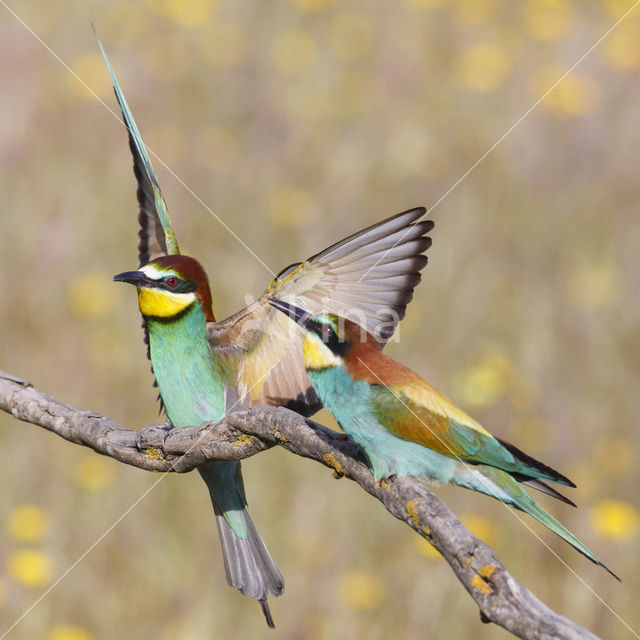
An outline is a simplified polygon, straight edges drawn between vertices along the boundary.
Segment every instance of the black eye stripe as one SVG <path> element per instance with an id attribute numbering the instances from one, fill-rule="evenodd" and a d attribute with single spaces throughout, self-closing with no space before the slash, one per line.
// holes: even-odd
<path id="1" fill-rule="evenodd" d="M 195 291 L 197 288 L 197 282 L 183 280 L 175 276 L 168 276 L 167 278 L 156 282 L 155 286 L 161 289 L 176 293 L 189 293 Z M 165 281 L 169 278 L 175 278 L 178 283 L 172 286 Z"/>
<path id="2" fill-rule="evenodd" d="M 320 338 L 329 349 L 335 354 L 341 357 L 346 356 L 352 345 L 347 341 L 340 338 L 335 332 L 331 325 L 315 321 L 311 321 L 311 328 Z"/>

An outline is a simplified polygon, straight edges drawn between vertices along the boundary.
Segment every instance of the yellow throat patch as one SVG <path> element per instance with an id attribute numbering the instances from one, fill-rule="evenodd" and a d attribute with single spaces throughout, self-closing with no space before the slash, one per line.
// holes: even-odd
<path id="1" fill-rule="evenodd" d="M 171 317 L 177 315 L 193 303 L 196 298 L 195 293 L 174 293 L 167 291 L 143 287 L 138 289 L 138 295 L 139 307 L 142 314 L 146 316 L 163 317 Z"/>
<path id="2" fill-rule="evenodd" d="M 304 364 L 306 368 L 311 369 L 320 370 L 332 366 L 340 366 L 343 364 L 341 359 L 334 354 L 321 340 L 317 335 L 313 334 L 307 336 L 304 342 L 303 351 Z"/>

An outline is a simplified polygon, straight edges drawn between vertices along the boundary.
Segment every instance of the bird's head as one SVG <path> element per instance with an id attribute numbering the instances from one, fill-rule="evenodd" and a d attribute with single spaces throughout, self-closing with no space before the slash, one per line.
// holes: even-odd
<path id="1" fill-rule="evenodd" d="M 307 369 L 318 370 L 326 369 L 330 367 L 342 367 L 353 345 L 355 335 L 356 341 L 361 328 L 351 322 L 327 313 L 312 315 L 300 308 L 283 301 L 271 298 L 269 301 L 271 305 L 294 320 L 305 331 L 304 354 L 304 364 Z"/>
<path id="2" fill-rule="evenodd" d="M 114 276 L 114 281 L 124 282 L 132 284 L 137 288 L 140 311 L 146 317 L 173 318 L 183 313 L 198 301 L 201 305 L 207 321 L 214 321 L 210 288 L 205 271 L 198 261 L 193 258 L 182 255 L 169 255 L 156 258 L 136 271 L 123 272 Z"/>

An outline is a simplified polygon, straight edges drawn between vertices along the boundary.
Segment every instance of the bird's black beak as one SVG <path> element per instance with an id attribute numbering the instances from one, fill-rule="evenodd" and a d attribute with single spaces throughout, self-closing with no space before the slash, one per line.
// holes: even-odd
<path id="1" fill-rule="evenodd" d="M 148 285 L 148 279 L 146 275 L 141 271 L 128 271 L 126 272 L 120 273 L 114 276 L 113 280 L 117 282 L 123 282 L 131 284 L 137 287 L 142 287 Z"/>
<path id="2" fill-rule="evenodd" d="M 313 331 L 313 326 L 311 322 L 311 315 L 304 310 L 281 300 L 270 298 L 268 299 L 270 305 L 289 316 L 292 319 L 299 325 L 308 331 Z"/>

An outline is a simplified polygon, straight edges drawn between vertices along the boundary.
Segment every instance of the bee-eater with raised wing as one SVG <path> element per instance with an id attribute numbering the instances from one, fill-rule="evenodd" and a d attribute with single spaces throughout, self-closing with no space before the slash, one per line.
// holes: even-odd
<path id="1" fill-rule="evenodd" d="M 525 484 L 575 506 L 572 502 L 547 485 L 545 481 L 576 487 L 568 478 L 508 443 L 496 438 L 416 373 L 382 353 L 379 343 L 357 324 L 331 314 L 315 315 L 281 300 L 272 299 L 271 304 L 294 320 L 306 333 L 303 349 L 304 362 L 309 378 L 325 408 L 331 413 L 346 433 L 362 448 L 368 459 L 376 481 L 393 476 L 409 476 L 456 485 L 481 492 L 529 514 L 565 540 L 581 553 L 616 577 L 583 543 L 533 500 L 523 488 Z"/>
<path id="2" fill-rule="evenodd" d="M 269 304 L 269 295 L 299 303 L 310 309 L 355 317 L 384 345 L 404 315 L 427 260 L 424 254 L 432 242 L 426 234 L 433 228 L 433 221 L 419 221 L 425 214 L 424 207 L 406 211 L 356 233 L 300 263 L 296 263 L 282 270 L 257 301 L 222 322 L 215 322 L 208 279 L 201 265 L 193 258 L 181 255 L 160 188 L 138 129 L 107 58 L 102 50 L 127 127 L 138 186 L 139 218 L 139 269 L 114 276 L 114 280 L 131 283 L 136 287 L 152 368 L 170 426 L 181 427 L 219 420 L 230 410 L 259 405 L 282 405 L 309 416 L 322 406 L 304 370 L 302 357 L 303 331 L 291 331 L 291 322 Z M 269 626 L 274 626 L 266 599 L 270 593 L 278 596 L 283 590 L 283 579 L 249 517 L 239 462 L 221 461 L 207 464 L 199 470 L 206 483 L 214 506 L 228 582 L 245 594 L 260 601 Z"/>

